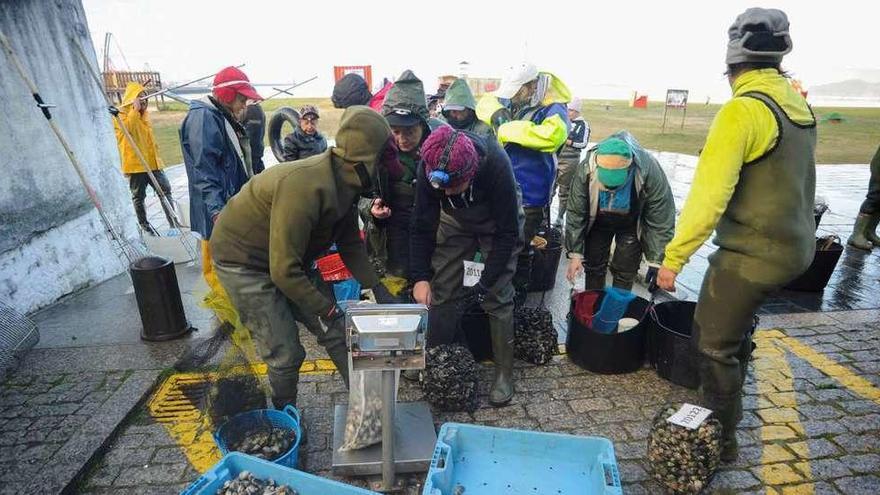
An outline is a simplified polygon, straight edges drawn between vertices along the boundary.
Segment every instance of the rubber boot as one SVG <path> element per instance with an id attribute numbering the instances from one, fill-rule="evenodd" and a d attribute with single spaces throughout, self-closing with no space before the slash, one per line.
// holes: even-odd
<path id="1" fill-rule="evenodd" d="M 492 318 L 490 322 L 490 328 L 495 367 L 494 372 L 494 380 L 489 392 L 489 404 L 495 407 L 504 406 L 510 402 L 514 394 L 513 375 L 513 367 L 514 351 L 513 347 L 514 333 L 513 322 L 500 320 Z"/>
<path id="2" fill-rule="evenodd" d="M 869 214 L 869 218 L 866 231 L 865 232 L 865 237 L 876 247 L 880 247 L 880 236 L 877 235 L 876 230 L 880 221 L 880 213 Z"/>
<path id="3" fill-rule="evenodd" d="M 867 234 L 872 217 L 871 215 L 860 213 L 857 217 L 852 234 L 849 238 L 847 243 L 851 246 L 860 249 L 870 251 L 874 246 L 867 236 Z M 874 223 L 874 228 L 876 228 L 877 222 Z"/>
<path id="4" fill-rule="evenodd" d="M 167 203 L 167 208 L 165 203 L 160 201 L 160 205 L 161 204 L 166 217 L 166 219 L 170 228 L 173 229 L 177 228 L 174 218 L 173 207 L 173 199 L 171 194 L 166 193 Z"/>

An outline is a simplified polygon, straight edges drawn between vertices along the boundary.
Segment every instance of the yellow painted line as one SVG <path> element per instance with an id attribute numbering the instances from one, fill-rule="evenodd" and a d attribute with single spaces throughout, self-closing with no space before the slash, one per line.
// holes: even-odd
<path id="1" fill-rule="evenodd" d="M 808 362 L 813 367 L 834 379 L 853 392 L 880 405 L 880 389 L 871 382 L 859 376 L 853 371 L 818 352 L 795 338 L 782 335 L 778 340 L 794 354 Z"/>
<path id="2" fill-rule="evenodd" d="M 756 332 L 754 339 L 757 345 L 753 361 L 760 406 L 767 406 L 754 411 L 762 421 L 761 432 L 762 450 L 761 468 L 764 484 L 769 485 L 767 493 L 775 493 L 772 486 L 787 485 L 811 481 L 812 477 L 807 453 L 802 451 L 795 452 L 802 460 L 796 471 L 787 462 L 796 458 L 783 444 L 800 437 L 804 437 L 804 430 L 797 413 L 797 400 L 793 384 L 793 374 L 779 339 L 783 334 L 776 330 Z M 798 491 L 791 491 L 789 487 L 783 488 L 781 493 L 795 493 L 799 495 L 813 495 L 813 483 L 797 485 Z"/>
<path id="3" fill-rule="evenodd" d="M 220 460 L 221 456 L 212 435 L 215 428 L 209 417 L 196 407 L 184 392 L 184 387 L 206 386 L 217 374 L 205 371 L 205 373 L 177 373 L 167 378 L 159 387 L 147 405 L 148 410 L 155 421 L 163 425 L 171 438 L 181 449 L 194 469 L 201 473 L 205 472 Z M 300 370 L 300 374 L 332 374 L 336 369 L 331 360 L 324 359 L 304 361 Z M 252 371 L 264 377 L 268 368 L 261 361 L 250 366 L 246 365 L 241 366 L 239 371 L 244 372 Z"/>

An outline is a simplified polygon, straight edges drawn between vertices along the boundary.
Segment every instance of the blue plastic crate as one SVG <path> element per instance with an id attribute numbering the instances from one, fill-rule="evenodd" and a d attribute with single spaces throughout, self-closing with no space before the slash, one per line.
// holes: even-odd
<path id="1" fill-rule="evenodd" d="M 604 438 L 526 431 L 446 422 L 440 429 L 437 443 L 422 495 L 453 495 L 460 484 L 466 495 L 526 494 L 581 495 L 623 495 L 612 442 Z"/>
<path id="2" fill-rule="evenodd" d="M 181 495 L 215 495 L 224 482 L 238 476 L 241 471 L 249 471 L 259 478 L 264 480 L 273 479 L 276 483 L 287 485 L 296 490 L 303 495 L 377 495 L 377 493 L 317 476 L 241 453 L 234 452 L 228 454 L 212 468 L 181 493 Z"/>
<path id="3" fill-rule="evenodd" d="M 238 432 L 247 431 L 259 425 L 264 425 L 268 423 L 275 427 L 294 431 L 296 435 L 294 443 L 288 451 L 271 461 L 289 467 L 296 467 L 298 462 L 298 455 L 302 432 L 299 412 L 293 407 L 289 405 L 282 411 L 264 409 L 249 411 L 235 415 L 223 424 L 213 435 L 218 448 L 224 455 L 230 452 L 227 446 L 231 439 L 230 436 Z"/>

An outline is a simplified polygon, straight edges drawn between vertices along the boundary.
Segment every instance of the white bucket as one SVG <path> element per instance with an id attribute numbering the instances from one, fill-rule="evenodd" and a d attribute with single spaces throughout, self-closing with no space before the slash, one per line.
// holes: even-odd
<path id="1" fill-rule="evenodd" d="M 632 318 L 624 318 L 619 320 L 617 330 L 618 333 L 622 333 L 632 329 L 639 324 L 639 320 Z"/>

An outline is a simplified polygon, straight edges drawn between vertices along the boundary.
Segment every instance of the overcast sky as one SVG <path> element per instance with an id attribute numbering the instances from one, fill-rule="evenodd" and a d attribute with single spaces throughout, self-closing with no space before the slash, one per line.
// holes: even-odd
<path id="1" fill-rule="evenodd" d="M 634 89 L 657 98 L 668 88 L 691 89 L 692 100 L 725 98 L 730 93 L 723 77 L 727 29 L 738 13 L 751 6 L 782 8 L 789 16 L 794 49 L 782 65 L 807 87 L 857 77 L 880 82 L 880 40 L 877 36 L 880 0 L 837 0 L 830 2 L 779 0 L 762 4 L 746 1 L 571 1 L 408 1 L 342 2 L 326 0 L 215 2 L 191 0 L 83 0 L 97 54 L 102 56 L 104 32 L 112 32 L 125 58 L 125 62 L 114 44 L 110 52 L 116 68 L 138 70 L 148 66 L 160 72 L 164 81 L 181 81 L 214 72 L 227 65 L 246 63 L 244 70 L 254 82 L 279 83 L 319 76 L 297 92 L 303 96 L 326 96 L 332 91 L 334 65 L 372 64 L 375 84 L 385 76 L 393 79 L 408 67 L 424 80 L 427 92 L 435 90 L 437 75 L 457 73 L 460 60 L 470 61 L 472 76 L 499 76 L 505 67 L 525 58 L 563 78 L 577 96 L 599 98 L 626 97 Z"/>

